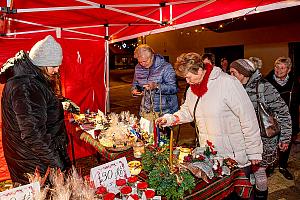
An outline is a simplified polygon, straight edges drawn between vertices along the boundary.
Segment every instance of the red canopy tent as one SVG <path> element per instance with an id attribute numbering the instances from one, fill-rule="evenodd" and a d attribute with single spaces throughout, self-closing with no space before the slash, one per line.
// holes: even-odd
<path id="1" fill-rule="evenodd" d="M 83 109 L 90 108 L 94 110 L 99 108 L 105 112 L 109 109 L 108 97 L 109 85 L 109 59 L 108 48 L 110 43 L 162 32 L 229 19 L 277 9 L 281 9 L 294 6 L 299 6 L 300 2 L 296 0 L 145 0 L 141 3 L 134 0 L 66 0 L 62 1 L 44 0 L 27 1 L 21 0 L 0 1 L 1 10 L 0 15 L 0 64 L 2 65 L 6 60 L 14 55 L 20 49 L 29 50 L 34 43 L 46 35 L 51 34 L 57 37 L 63 48 L 64 57 L 61 69 L 63 87 L 65 96 L 70 98 Z M 7 178 L 7 170 L 0 168 L 0 180 Z M 2 146 L 0 140 L 0 154 L 2 153 Z M 0 167 L 3 162 L 0 155 Z"/>

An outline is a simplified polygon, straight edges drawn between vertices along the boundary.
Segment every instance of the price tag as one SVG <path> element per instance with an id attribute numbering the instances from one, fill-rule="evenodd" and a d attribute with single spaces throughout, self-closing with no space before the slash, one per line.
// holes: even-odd
<path id="1" fill-rule="evenodd" d="M 34 200 L 34 195 L 40 192 L 40 186 L 39 182 L 34 182 L 36 183 L 33 183 L 22 186 L 8 190 L 4 191 L 5 192 L 0 192 L 0 200 Z"/>
<path id="2" fill-rule="evenodd" d="M 104 164 L 91 169 L 91 180 L 93 181 L 96 188 L 100 186 L 101 185 L 105 186 L 109 192 L 118 193 L 119 191 L 116 185 L 116 180 L 121 179 L 126 179 L 130 176 L 130 172 L 127 161 L 125 157 L 121 158 Z"/>

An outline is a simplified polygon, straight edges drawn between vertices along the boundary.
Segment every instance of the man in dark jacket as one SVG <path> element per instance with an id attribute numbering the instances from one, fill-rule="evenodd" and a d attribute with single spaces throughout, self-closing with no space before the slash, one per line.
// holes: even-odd
<path id="1" fill-rule="evenodd" d="M 66 150 L 67 138 L 64 120 L 64 113 L 62 105 L 51 88 L 50 83 L 50 77 L 58 72 L 58 68 L 62 61 L 62 50 L 60 45 L 56 42 L 52 36 L 48 36 L 35 44 L 28 54 L 23 51 L 18 52 L 15 57 L 8 60 L 3 66 L 0 74 L 1 80 L 5 85 L 2 95 L 3 148 L 5 157 L 12 180 L 15 184 L 26 184 L 29 182 L 26 176 L 27 173 L 33 174 L 37 166 L 40 169 L 41 175 L 44 175 L 48 167 L 53 168 L 67 169 L 70 165 L 70 160 Z"/>
<path id="2" fill-rule="evenodd" d="M 286 103 L 288 105 L 292 121 L 292 141 L 296 138 L 299 131 L 299 84 L 291 72 L 292 63 L 290 58 L 286 57 L 279 57 L 275 62 L 274 66 L 274 70 L 269 73 L 266 78 L 278 91 L 283 99 Z M 280 151 L 279 156 L 279 170 L 283 175 L 286 179 L 292 180 L 293 178 L 292 174 L 287 170 L 287 164 L 291 148 L 292 143 L 291 142 L 287 151 Z"/>

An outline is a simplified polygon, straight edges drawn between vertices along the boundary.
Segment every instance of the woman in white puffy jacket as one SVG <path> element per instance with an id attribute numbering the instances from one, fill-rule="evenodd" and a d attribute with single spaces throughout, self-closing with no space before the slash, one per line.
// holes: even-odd
<path id="1" fill-rule="evenodd" d="M 214 55 L 202 57 L 196 53 L 183 54 L 178 57 L 174 67 L 178 76 L 184 77 L 190 86 L 187 92 L 185 103 L 181 106 L 180 110 L 172 114 L 167 114 L 157 119 L 157 123 L 162 126 L 170 126 L 194 121 L 198 130 L 198 139 L 200 147 L 205 145 L 207 140 L 211 141 L 214 145 L 216 150 L 220 156 L 229 157 L 237 161 L 239 167 L 249 169 L 249 166 L 258 164 L 262 159 L 262 154 L 263 150 L 259 127 L 253 106 L 245 90 L 239 81 L 233 77 L 225 73 L 219 68 L 205 62 L 210 59 Z"/>

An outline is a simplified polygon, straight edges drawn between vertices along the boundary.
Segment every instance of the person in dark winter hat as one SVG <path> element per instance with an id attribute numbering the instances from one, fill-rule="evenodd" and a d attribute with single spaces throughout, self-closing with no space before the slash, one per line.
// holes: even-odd
<path id="1" fill-rule="evenodd" d="M 230 68 L 234 69 L 239 72 L 239 73 L 245 77 L 249 77 L 256 71 L 256 67 L 254 65 L 250 60 L 246 59 L 239 59 L 235 61 L 230 64 Z"/>
<path id="2" fill-rule="evenodd" d="M 288 107 L 276 89 L 267 81 L 263 79 L 259 69 L 262 65 L 261 59 L 254 57 L 247 59 L 239 59 L 235 61 L 230 64 L 230 71 L 231 75 L 235 76 L 243 85 L 250 98 L 251 101 L 256 111 L 257 111 L 257 101 L 264 102 L 267 108 L 271 111 L 278 117 L 278 121 L 281 129 L 281 133 L 279 137 L 276 136 L 271 138 L 262 137 L 263 146 L 262 162 L 260 162 L 259 167 L 253 168 L 253 171 L 255 179 L 255 199 L 267 199 L 268 193 L 267 176 L 266 171 L 267 167 L 272 166 L 277 158 L 277 147 L 279 147 L 280 151 L 286 151 L 290 142 L 291 138 L 291 118 L 289 112 Z M 256 85 L 258 88 L 258 93 L 259 99 L 257 99 Z"/>
<path id="3" fill-rule="evenodd" d="M 63 171 L 69 168 L 71 164 L 67 151 L 67 136 L 64 121 L 64 111 L 61 103 L 54 93 L 50 83 L 51 76 L 57 73 L 62 60 L 62 49 L 59 43 L 51 36 L 47 36 L 33 46 L 28 54 L 22 50 L 4 64 L 0 73 L 1 80 L 5 82 L 5 84 L 2 95 L 2 122 L 3 146 L 4 154 L 12 180 L 15 185 L 30 183 L 26 174 L 33 174 L 38 167 L 43 177 L 48 167 L 53 168 L 59 168 Z"/>

